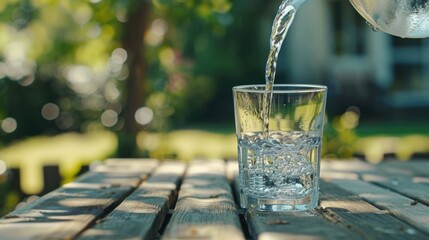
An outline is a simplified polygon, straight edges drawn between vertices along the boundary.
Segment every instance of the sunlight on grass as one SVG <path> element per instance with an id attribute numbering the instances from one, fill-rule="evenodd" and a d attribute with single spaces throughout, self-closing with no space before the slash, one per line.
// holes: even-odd
<path id="1" fill-rule="evenodd" d="M 394 154 L 398 159 L 403 160 L 408 160 L 412 158 L 413 154 L 419 153 L 420 154 L 429 154 L 429 136 L 414 134 L 416 135 L 409 135 L 401 137 L 383 136 L 377 136 L 360 138 L 357 142 L 355 151 L 364 155 L 367 160 L 374 163 L 377 163 L 383 160 L 385 154 Z"/>
<path id="2" fill-rule="evenodd" d="M 92 132 L 84 134 L 72 133 L 67 133 L 55 136 L 41 136 L 29 138 L 15 143 L 5 148 L 0 150 L 0 159 L 4 161 L 8 168 L 20 168 L 20 179 L 22 191 L 27 194 L 36 194 L 43 190 L 43 166 L 58 166 L 62 178 L 66 180 L 75 176 L 80 170 L 83 165 L 88 165 L 95 160 L 102 160 L 114 154 L 117 148 L 117 139 L 115 134 L 108 132 Z"/>
<path id="3" fill-rule="evenodd" d="M 187 161 L 197 158 L 215 158 L 219 159 L 232 158 L 237 159 L 237 146 L 235 134 L 222 134 L 199 130 L 178 130 L 163 134 L 158 133 L 140 132 L 137 137 L 137 143 L 141 151 L 148 151 L 151 157 L 162 159 L 167 158 L 176 158 L 180 160 Z"/>
<path id="4" fill-rule="evenodd" d="M 200 130 L 179 130 L 164 134 L 158 133 L 140 132 L 137 137 L 137 143 L 140 150 L 149 154 L 150 157 L 162 159 L 167 159 L 172 158 L 187 161 L 197 158 L 202 158 L 207 159 L 211 158 L 222 159 L 237 159 L 237 146 L 235 134 L 224 134 L 216 133 Z M 340 131 L 337 137 L 330 139 L 325 139 L 324 145 L 325 149 L 323 157 L 331 158 L 335 155 L 339 158 L 347 158 L 355 154 L 362 155 L 368 162 L 377 163 L 383 161 L 387 154 L 392 154 L 400 160 L 409 160 L 416 154 L 429 154 L 429 136 L 425 135 L 390 136 L 384 135 L 368 137 L 358 137 L 352 134 L 351 139 L 346 141 L 349 131 Z M 347 157 L 342 155 L 337 156 L 337 152 L 341 152 L 342 149 L 348 149 Z"/>

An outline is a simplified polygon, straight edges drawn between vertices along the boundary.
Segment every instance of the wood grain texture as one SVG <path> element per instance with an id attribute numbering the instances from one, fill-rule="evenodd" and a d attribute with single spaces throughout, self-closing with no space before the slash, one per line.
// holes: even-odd
<path id="1" fill-rule="evenodd" d="M 83 175 L 74 182 L 67 184 L 60 188 L 23 207 L 16 210 L 10 213 L 0 220 L 0 233 L 1 239 L 69 239 L 73 238 L 91 224 L 118 205 L 122 200 L 126 196 L 137 186 L 146 175 L 145 173 L 134 171 L 128 172 L 124 170 L 119 173 L 113 171 L 91 172 Z"/>
<path id="2" fill-rule="evenodd" d="M 424 205 L 404 196 L 386 189 L 373 185 L 370 183 L 358 180 L 331 179 L 331 181 L 340 187 L 347 191 L 357 195 L 361 198 L 367 201 L 381 209 L 385 209 L 395 216 L 419 229 L 427 234 L 429 233 L 429 207 Z"/>
<path id="3" fill-rule="evenodd" d="M 323 217 L 318 212 L 313 211 L 290 213 L 277 213 L 253 212 L 247 211 L 247 220 L 251 234 L 254 239 L 263 240 L 277 240 L 285 239 L 283 240 L 320 239 L 361 239 L 361 236 L 358 236 L 357 233 L 343 227 L 335 222 L 330 221 Z"/>
<path id="4" fill-rule="evenodd" d="M 424 204 L 429 206 L 429 185 L 422 184 L 414 182 L 411 177 L 396 176 L 392 176 L 369 174 L 365 174 L 361 177 L 366 181 L 371 182 L 383 187 L 394 191 L 417 201 Z"/>
<path id="5" fill-rule="evenodd" d="M 141 184 L 138 189 L 129 196 L 115 209 L 107 216 L 90 229 L 84 232 L 78 239 L 84 240 L 93 239 L 153 239 L 158 235 L 158 231 L 162 225 L 172 201 L 174 201 L 176 190 L 185 171 L 187 165 L 177 162 L 165 162 L 157 168 L 149 179 Z"/>
<path id="6" fill-rule="evenodd" d="M 327 179 L 331 178 L 344 179 L 361 179 L 367 182 L 370 182 L 382 187 L 396 192 L 402 195 L 406 196 L 424 204 L 429 205 L 429 185 L 423 183 L 419 183 L 418 180 L 424 181 L 425 177 L 416 178 L 416 172 L 409 170 L 406 166 L 411 164 L 411 162 L 387 161 L 381 164 L 377 165 L 370 164 L 363 161 L 355 160 L 349 162 L 331 161 L 324 163 L 324 168 L 323 177 Z M 416 161 L 422 168 L 426 168 L 427 163 L 423 161 Z M 412 166 L 415 166 L 413 161 Z"/>
<path id="7" fill-rule="evenodd" d="M 0 239 L 81 239 L 229 239 L 243 239 L 250 236 L 242 228 L 238 212 L 244 213 L 245 219 L 243 223 L 248 225 L 254 239 L 429 239 L 429 177 L 426 168 L 429 162 L 423 161 L 400 162 L 396 161 L 387 161 L 375 166 L 359 160 L 343 161 L 322 161 L 321 199 L 319 208 L 313 211 L 296 213 L 273 213 L 238 210 L 230 187 L 237 184 L 237 163 L 233 161 L 214 161 L 208 160 L 192 162 L 189 167 L 179 162 L 161 162 L 151 159 L 110 159 L 90 167 L 92 171 L 83 175 L 76 180 L 7 215 L 0 219 Z M 165 221 L 172 211 L 172 216 L 167 225 Z M 159 235 L 160 227 L 166 230 Z"/>
<path id="8" fill-rule="evenodd" d="M 403 171 L 408 171 L 412 174 L 410 175 L 418 176 L 422 176 L 429 177 L 429 159 L 411 159 L 413 160 L 405 161 L 397 161 L 395 160 L 385 161 L 380 164 L 380 167 L 386 168 L 399 169 Z"/>
<path id="9" fill-rule="evenodd" d="M 362 239 L 396 239 L 400 240 L 405 239 L 427 239 L 429 236 L 423 233 L 406 223 L 390 215 L 388 211 L 380 210 L 357 196 L 337 187 L 333 184 L 325 181 L 321 181 L 321 200 L 320 205 L 325 212 L 338 220 L 343 225 L 358 232 L 362 235 Z"/>
<path id="10" fill-rule="evenodd" d="M 189 167 L 179 193 L 178 201 L 171 219 L 162 238 L 165 239 L 244 239 L 240 222 L 235 203 L 234 202 L 230 186 L 225 175 L 225 161 L 193 161 Z"/>
<path id="11" fill-rule="evenodd" d="M 117 158 L 113 159 L 108 159 L 104 161 L 97 164 L 92 164 L 89 169 L 93 172 L 97 172 L 102 173 L 100 172 L 129 173 L 133 173 L 148 174 L 152 172 L 158 165 L 159 161 L 155 159 L 143 159 L 145 158 L 139 159 L 140 158 L 132 159 L 124 159 Z"/>
<path id="12" fill-rule="evenodd" d="M 70 239 L 74 237 L 90 224 L 95 221 L 118 204 L 133 188 L 132 186 L 110 185 L 99 185 L 92 183 L 79 182 L 67 185 L 55 191 L 48 194 L 26 206 L 19 209 L 7 215 L 2 219 L 0 219 L 0 236 L 5 239 Z M 131 177 L 130 181 L 135 181 Z"/>
<path id="13" fill-rule="evenodd" d="M 185 173 L 187 166 L 186 164 L 180 162 L 176 162 L 168 161 L 169 162 L 164 162 L 162 166 L 156 170 L 156 172 L 146 181 L 141 185 L 140 189 L 148 192 L 159 191 L 165 191 L 169 192 L 169 196 L 167 204 L 168 204 L 168 208 L 173 208 L 177 199 L 177 192 L 180 185 L 182 181 L 184 173 Z"/>

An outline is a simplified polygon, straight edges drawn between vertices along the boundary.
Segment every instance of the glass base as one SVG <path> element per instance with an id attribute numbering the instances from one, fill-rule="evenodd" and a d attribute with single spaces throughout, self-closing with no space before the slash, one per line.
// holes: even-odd
<path id="1" fill-rule="evenodd" d="M 283 212 L 289 212 L 306 211 L 311 210 L 317 207 L 318 203 L 318 194 L 313 194 L 315 195 L 307 196 L 302 198 L 296 199 L 261 199 L 255 198 L 251 196 L 247 196 L 245 202 L 247 203 L 247 207 L 254 210 L 259 211 Z"/>

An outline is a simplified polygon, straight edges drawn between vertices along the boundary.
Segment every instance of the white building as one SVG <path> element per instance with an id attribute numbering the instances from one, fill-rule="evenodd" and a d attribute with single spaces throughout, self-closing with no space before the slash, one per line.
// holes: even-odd
<path id="1" fill-rule="evenodd" d="M 402 39 L 380 32 L 374 32 L 365 22 L 347 0 L 308 0 L 299 10 L 285 42 L 284 50 L 281 57 L 286 59 L 287 67 L 278 69 L 285 72 L 290 81 L 310 83 L 323 83 L 329 85 L 331 94 L 340 96 L 345 104 L 384 104 L 395 109 L 413 107 L 429 106 L 429 39 Z"/>

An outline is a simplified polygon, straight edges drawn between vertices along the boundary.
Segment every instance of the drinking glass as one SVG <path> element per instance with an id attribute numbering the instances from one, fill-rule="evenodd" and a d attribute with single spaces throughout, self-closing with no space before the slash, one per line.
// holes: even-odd
<path id="1" fill-rule="evenodd" d="M 255 85 L 237 86 L 233 88 L 236 130 L 238 142 L 239 178 L 240 192 L 240 205 L 244 208 L 254 209 L 258 211 L 296 211 L 309 210 L 314 208 L 318 205 L 320 161 L 322 139 L 327 91 L 327 87 L 319 85 L 295 85 L 279 84 L 273 86 L 273 93 L 267 93 L 265 85 Z M 272 95 L 268 122 L 264 120 L 264 97 L 269 100 Z M 268 128 L 264 127 L 264 122 L 268 124 Z"/>

